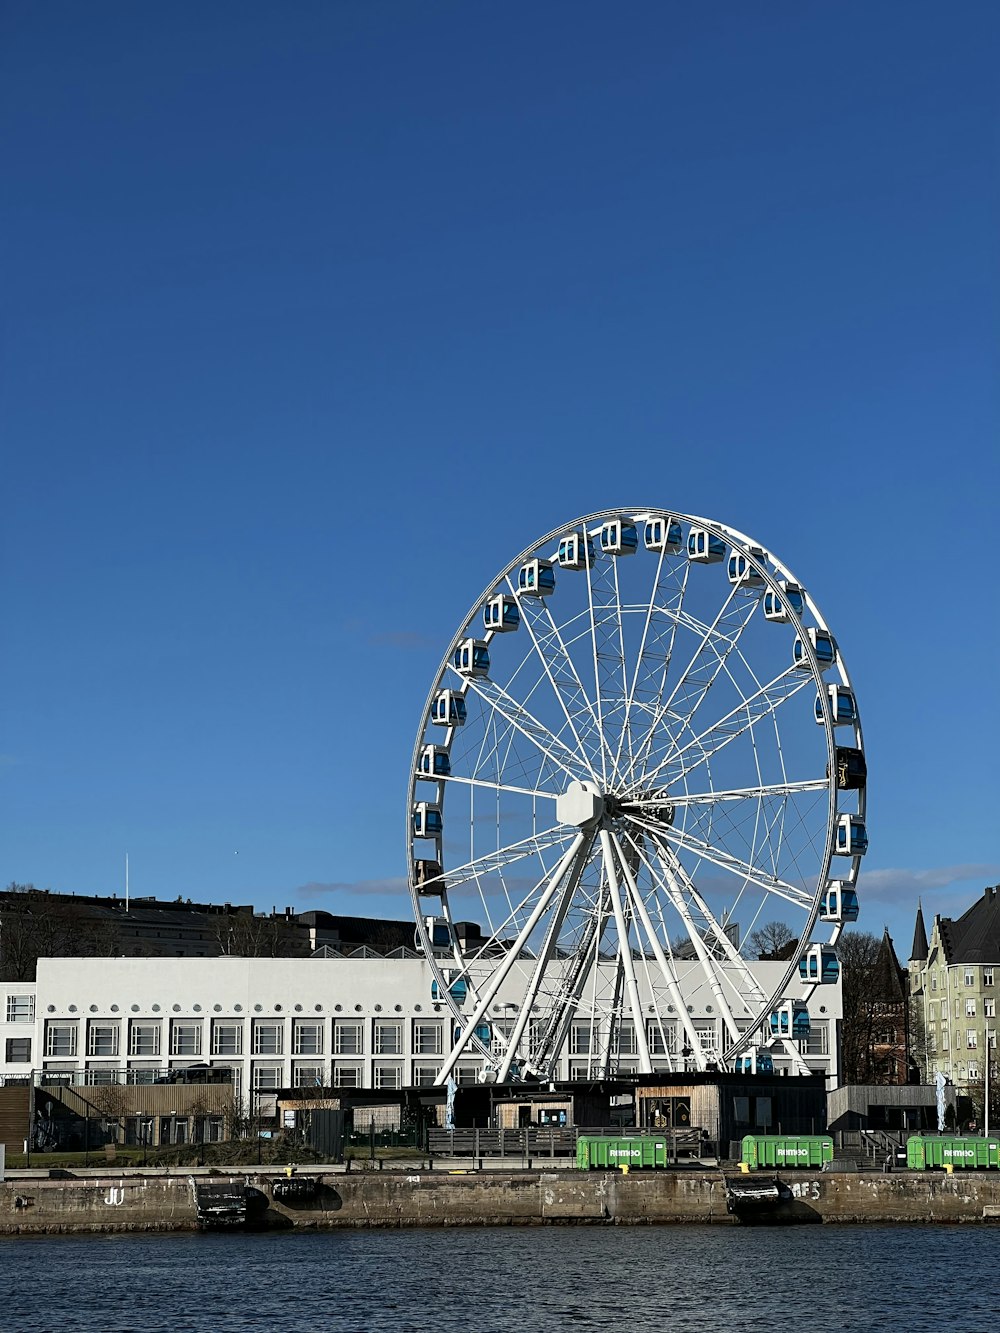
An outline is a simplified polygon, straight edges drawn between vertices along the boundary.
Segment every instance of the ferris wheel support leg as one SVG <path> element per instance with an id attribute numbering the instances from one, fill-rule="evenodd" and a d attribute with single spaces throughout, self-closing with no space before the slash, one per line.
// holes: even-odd
<path id="1" fill-rule="evenodd" d="M 639 1052 L 641 1073 L 651 1073 L 652 1068 L 644 1024 L 629 936 L 629 931 L 626 925 L 618 874 L 611 836 L 606 829 L 602 829 L 600 835 L 619 943 L 619 955 L 624 967 L 625 983 L 634 1018 L 634 1025 Z"/>
<path id="2" fill-rule="evenodd" d="M 435 1085 L 441 1085 L 446 1081 L 458 1059 L 516 961 L 539 921 L 548 907 L 569 867 L 586 839 L 586 834 L 581 831 L 558 863 L 545 888 L 512 947 L 487 982 L 476 1008 L 460 1034 L 435 1081 Z"/>
<path id="3" fill-rule="evenodd" d="M 547 967 L 551 959 L 567 912 L 587 864 L 592 844 L 592 839 L 583 838 L 569 872 L 559 903 L 549 927 L 544 945 L 538 959 L 508 1043 L 508 1047 L 498 1070 L 498 1082 L 504 1082 L 509 1076 L 510 1068 L 527 1025 Z"/>
<path id="4" fill-rule="evenodd" d="M 666 955 L 623 851 L 619 845 L 619 853 L 625 882 L 636 914 L 642 924 L 689 1043 L 700 1069 L 705 1067 L 705 1060 L 699 1041 L 681 994 L 673 967 Z"/>

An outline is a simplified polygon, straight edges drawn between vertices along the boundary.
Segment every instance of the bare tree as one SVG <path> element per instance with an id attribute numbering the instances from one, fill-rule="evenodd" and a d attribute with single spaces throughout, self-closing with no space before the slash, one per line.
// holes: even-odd
<path id="1" fill-rule="evenodd" d="M 214 921 L 214 930 L 222 954 L 246 957 L 300 957 L 308 953 L 308 944 L 294 921 L 284 918 L 243 911 L 218 915 Z"/>
<path id="2" fill-rule="evenodd" d="M 12 883 L 7 888 L 7 896 L 0 903 L 0 981 L 32 981 L 35 977 L 38 957 L 93 956 L 108 957 L 121 953 L 119 926 L 114 920 L 95 916 L 85 904 L 37 890 L 31 885 Z"/>
<path id="3" fill-rule="evenodd" d="M 878 982 L 876 967 L 881 940 L 869 932 L 848 931 L 843 934 L 837 945 L 841 963 L 843 1018 L 842 1023 L 842 1075 L 844 1083 L 869 1084 L 879 1081 L 874 1052 L 878 1030 L 886 1021 L 884 1014 L 885 1004 Z"/>
<path id="4" fill-rule="evenodd" d="M 789 946 L 795 943 L 797 938 L 792 929 L 783 921 L 772 921 L 761 926 L 750 934 L 749 941 L 758 958 L 781 956 L 790 957 Z"/>

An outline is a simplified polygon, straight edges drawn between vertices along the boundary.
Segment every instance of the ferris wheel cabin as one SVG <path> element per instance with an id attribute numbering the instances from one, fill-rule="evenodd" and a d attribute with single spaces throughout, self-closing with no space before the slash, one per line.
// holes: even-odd
<path id="1" fill-rule="evenodd" d="M 729 558 L 727 570 L 729 582 L 733 585 L 746 588 L 763 586 L 765 577 L 754 566 L 742 551 L 733 550 Z M 748 547 L 748 555 L 761 564 L 765 562 L 766 556 L 761 547 Z"/>
<path id="2" fill-rule="evenodd" d="M 646 520 L 644 527 L 644 543 L 647 550 L 660 552 L 677 553 L 683 548 L 683 533 L 681 523 L 675 519 L 664 517 L 658 517 Z"/>
<path id="3" fill-rule="evenodd" d="M 555 591 L 555 575 L 552 563 L 535 557 L 520 567 L 518 578 L 518 593 L 522 596 L 530 596 L 547 597 Z"/>
<path id="4" fill-rule="evenodd" d="M 788 623 L 790 619 L 788 612 L 789 605 L 796 616 L 801 617 L 805 608 L 805 602 L 801 585 L 785 580 L 779 580 L 778 587 L 784 595 L 784 600 L 771 588 L 765 592 L 763 602 L 763 612 L 767 620 L 778 623 Z"/>
<path id="5" fill-rule="evenodd" d="M 836 786 L 841 790 L 859 790 L 865 788 L 867 781 L 867 766 L 863 751 L 857 748 L 838 746 L 835 751 Z"/>
<path id="6" fill-rule="evenodd" d="M 453 656 L 453 665 L 460 674 L 467 677 L 482 678 L 489 676 L 490 658 L 487 645 L 483 640 L 468 639 L 462 641 L 456 649 Z"/>
<path id="7" fill-rule="evenodd" d="M 857 711 L 853 693 L 848 687 L 838 684 L 829 684 L 827 688 L 833 725 L 837 726 L 854 724 L 857 720 Z M 817 724 L 824 725 L 824 710 L 821 696 L 817 695 L 815 703 L 815 716 Z"/>
<path id="8" fill-rule="evenodd" d="M 485 604 L 483 611 L 484 628 L 488 631 L 503 633 L 518 630 L 520 623 L 520 612 L 515 598 L 508 595 L 498 595 Z"/>
<path id="9" fill-rule="evenodd" d="M 593 563 L 595 552 L 594 544 L 592 539 L 586 532 L 573 532 L 560 540 L 557 557 L 560 567 L 570 570 L 583 570 Z"/>
<path id="10" fill-rule="evenodd" d="M 811 1027 L 808 1010 L 804 1002 L 796 1000 L 786 1000 L 770 1014 L 769 1025 L 772 1037 L 804 1040 L 810 1035 Z"/>
<path id="11" fill-rule="evenodd" d="M 848 856 L 862 855 L 867 851 L 868 839 L 864 822 L 860 817 L 852 814 L 841 814 L 838 819 L 835 834 L 834 854 Z"/>
<path id="12" fill-rule="evenodd" d="M 824 922 L 839 924 L 856 921 L 859 915 L 859 901 L 857 892 L 848 882 L 838 880 L 830 882 L 824 894 L 821 905 L 820 918 Z"/>
<path id="13" fill-rule="evenodd" d="M 721 562 L 725 555 L 725 544 L 722 538 L 709 533 L 708 529 L 697 527 L 692 527 L 689 532 L 687 546 L 687 555 L 690 562 L 708 564 Z"/>
<path id="14" fill-rule="evenodd" d="M 447 970 L 444 974 L 446 982 L 448 982 L 448 994 L 460 1005 L 465 1002 L 468 992 L 467 982 L 461 976 L 452 982 Z M 435 1001 L 440 1001 L 443 997 L 436 981 L 432 979 L 431 986 L 431 998 Z"/>
<path id="15" fill-rule="evenodd" d="M 774 1074 L 773 1057 L 766 1047 L 756 1047 L 734 1059 L 734 1072 L 741 1074 Z"/>
<path id="16" fill-rule="evenodd" d="M 442 867 L 439 861 L 424 859 L 415 859 L 412 864 L 413 872 L 413 882 L 418 894 L 423 895 L 441 895 L 443 889 L 442 876 Z"/>
<path id="17" fill-rule="evenodd" d="M 462 694 L 456 691 L 446 689 L 438 692 L 433 701 L 431 721 L 434 725 L 451 726 L 459 726 L 464 725 L 467 715 L 466 703 Z"/>
<path id="18" fill-rule="evenodd" d="M 600 535 L 601 550 L 606 554 L 613 556 L 623 556 L 635 553 L 638 546 L 638 535 L 634 525 L 621 519 L 614 519 L 603 524 Z"/>
<path id="19" fill-rule="evenodd" d="M 413 831 L 415 837 L 436 839 L 440 837 L 443 831 L 443 823 L 440 805 L 426 802 L 419 802 L 414 805 L 413 816 Z"/>
<path id="20" fill-rule="evenodd" d="M 813 944 L 799 960 L 799 974 L 802 981 L 811 983 L 828 984 L 836 983 L 840 975 L 840 960 L 835 950 L 828 946 Z"/>
<path id="21" fill-rule="evenodd" d="M 820 670 L 826 670 L 834 664 L 837 654 L 836 644 L 832 636 L 826 631 L 811 627 L 806 632 L 817 658 Z M 793 643 L 793 661 L 795 666 L 805 670 L 810 670 L 810 664 L 801 639 L 798 635 Z"/>
<path id="22" fill-rule="evenodd" d="M 424 917 L 424 924 L 433 950 L 450 949 L 451 945 L 451 931 L 448 921 L 443 917 Z"/>
<path id="23" fill-rule="evenodd" d="M 450 754 L 445 747 L 433 745 L 425 745 L 422 749 L 418 758 L 417 771 L 419 776 L 431 778 L 446 777 L 450 775 L 451 771 Z"/>

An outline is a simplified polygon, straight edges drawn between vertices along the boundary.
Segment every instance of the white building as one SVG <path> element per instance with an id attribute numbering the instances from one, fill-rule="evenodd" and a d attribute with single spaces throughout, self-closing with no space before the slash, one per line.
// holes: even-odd
<path id="1" fill-rule="evenodd" d="M 311 1086 L 384 1089 L 433 1084 L 454 1038 L 454 1019 L 432 995 L 430 970 L 422 957 L 316 957 L 304 959 L 227 958 L 40 958 L 35 983 L 0 983 L 3 996 L 0 1079 L 23 1078 L 38 1070 L 48 1080 L 85 1084 L 152 1083 L 170 1071 L 201 1064 L 236 1070 L 236 1089 L 246 1106 L 254 1095 L 282 1087 Z M 640 1072 L 634 1019 L 622 1023 L 611 1052 L 606 1051 L 607 1037 L 584 1018 L 571 1024 L 559 1066 L 559 1078 L 573 1079 Z M 839 983 L 819 986 L 810 1004 L 811 1032 L 798 1046 L 811 1069 L 836 1084 L 842 992 Z M 703 1051 L 721 1061 L 725 1055 L 724 1030 L 707 983 L 689 996 L 689 1013 Z M 665 1022 L 643 1017 L 654 1070 L 683 1069 L 683 1028 L 668 1015 Z M 501 990 L 492 1006 L 489 1025 L 495 1038 L 513 1028 L 521 995 Z M 786 963 L 750 963 L 765 992 L 778 984 Z M 475 1081 L 483 1059 L 463 1055 L 455 1069 L 458 1083 Z M 789 1073 L 791 1060 L 775 1047 L 775 1070 Z"/>

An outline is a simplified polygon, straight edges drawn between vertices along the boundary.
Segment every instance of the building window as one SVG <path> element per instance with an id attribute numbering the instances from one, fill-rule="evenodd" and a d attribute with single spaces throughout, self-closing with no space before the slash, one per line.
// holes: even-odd
<path id="1" fill-rule="evenodd" d="M 978 1080 L 979 1076 L 979 1069 L 977 1064 L 971 1062 L 968 1066 L 968 1080 Z"/>
<path id="2" fill-rule="evenodd" d="M 471 1085 L 476 1083 L 479 1070 L 479 1065 L 457 1064 L 454 1070 L 454 1073 L 457 1085 Z"/>
<path id="3" fill-rule="evenodd" d="M 293 1053 L 299 1055 L 322 1055 L 324 1051 L 324 1025 L 322 1021 L 295 1020 L 293 1024 Z"/>
<path id="4" fill-rule="evenodd" d="M 161 1026 L 159 1022 L 142 1022 L 133 1020 L 130 1024 L 129 1035 L 129 1055 L 134 1056 L 160 1056 L 160 1036 Z"/>
<path id="5" fill-rule="evenodd" d="M 177 1056 L 200 1056 L 202 1052 L 202 1024 L 198 1022 L 188 1022 L 176 1020 L 171 1021 L 171 1039 L 170 1054 Z"/>
<path id="6" fill-rule="evenodd" d="M 364 1048 L 363 1036 L 364 1030 L 363 1023 L 356 1021 L 336 1020 L 334 1026 L 334 1054 L 358 1055 L 363 1054 Z M 348 1083 L 340 1086 L 360 1086 L 360 1084 Z"/>
<path id="7" fill-rule="evenodd" d="M 613 1050 L 620 1055 L 636 1055 L 638 1051 L 637 1038 L 634 1023 L 630 1021 L 624 1021 L 619 1024 L 613 1035 Z"/>
<path id="8" fill-rule="evenodd" d="M 422 1022 L 414 1019 L 413 1028 L 413 1054 L 418 1055 L 441 1055 L 443 1047 L 442 1025 L 440 1021 Z"/>
<path id="9" fill-rule="evenodd" d="M 931 976 L 931 990 L 936 991 L 938 987 L 937 984 L 938 979 L 936 974 Z"/>
<path id="10" fill-rule="evenodd" d="M 936 1034 L 932 1031 L 927 1034 L 927 1047 L 928 1053 L 935 1054 L 937 1049 L 937 1045 Z"/>
<path id="11" fill-rule="evenodd" d="M 695 1021 L 694 1027 L 702 1051 L 713 1052 L 718 1049 L 717 1030 L 714 1022 Z"/>
<path id="12" fill-rule="evenodd" d="M 35 1015 L 35 997 L 31 995 L 8 994 L 6 1002 L 6 1019 L 7 1023 L 28 1022 L 33 1022 Z"/>
<path id="13" fill-rule="evenodd" d="M 966 1017 L 971 1018 L 976 1016 L 976 998 L 968 998 L 966 1001 Z"/>
<path id="14" fill-rule="evenodd" d="M 647 1044 L 651 1056 L 674 1054 L 677 1046 L 676 1037 L 677 1028 L 674 1022 L 661 1023 L 655 1020 L 647 1020 Z"/>
<path id="15" fill-rule="evenodd" d="M 252 1069 L 252 1085 L 255 1090 L 274 1090 L 281 1087 L 282 1066 L 278 1064 L 267 1064 L 254 1062 Z"/>
<path id="16" fill-rule="evenodd" d="M 967 1049 L 977 1049 L 978 1043 L 978 1035 L 976 1029 L 968 1029 L 966 1035 Z"/>
<path id="17" fill-rule="evenodd" d="M 314 1063 L 296 1062 L 293 1067 L 293 1087 L 319 1087 L 324 1086 L 325 1069 L 323 1063 Z"/>
<path id="18" fill-rule="evenodd" d="M 402 1024 L 396 1021 L 388 1022 L 375 1021 L 373 1027 L 373 1055 L 402 1055 Z M 376 1083 L 375 1086 L 389 1086 Z"/>
<path id="19" fill-rule="evenodd" d="M 77 1036 L 78 1026 L 75 1021 L 63 1022 L 48 1020 L 46 1024 L 45 1037 L 45 1057 L 75 1057 L 77 1053 Z"/>
<path id="20" fill-rule="evenodd" d="M 571 1061 L 569 1065 L 569 1077 L 570 1081 L 581 1080 L 588 1078 L 590 1073 L 587 1062 Z"/>
<path id="21" fill-rule="evenodd" d="M 362 1084 L 362 1071 L 360 1065 L 342 1064 L 336 1063 L 333 1068 L 333 1086 L 340 1088 L 360 1088 Z"/>
<path id="22" fill-rule="evenodd" d="M 983 1003 L 983 1007 L 984 1017 L 989 1018 L 995 1018 L 995 999 L 991 998 L 984 998 Z"/>
<path id="23" fill-rule="evenodd" d="M 572 1023 L 570 1038 L 570 1055 L 583 1055 L 596 1053 L 598 1047 L 596 1030 L 590 1021 L 581 1021 Z"/>
<path id="24" fill-rule="evenodd" d="M 941 1034 L 941 1048 L 943 1052 L 949 1050 L 949 1033 L 947 1028 L 943 1028 Z"/>
<path id="25" fill-rule="evenodd" d="M 84 1075 L 85 1084 L 92 1086 L 111 1086 L 118 1082 L 118 1070 L 113 1066 L 88 1066 Z"/>
<path id="26" fill-rule="evenodd" d="M 975 973 L 973 968 L 966 967 L 964 971 L 964 983 L 966 987 L 972 987 L 975 983 Z"/>
<path id="27" fill-rule="evenodd" d="M 418 1065 L 416 1063 L 413 1067 L 413 1086 L 433 1086 L 439 1072 L 439 1066 Z"/>
<path id="28" fill-rule="evenodd" d="M 26 1063 L 31 1064 L 31 1038 L 8 1038 L 5 1043 L 6 1051 L 6 1060 L 7 1064 Z"/>
<path id="29" fill-rule="evenodd" d="M 278 1055 L 283 1054 L 283 1039 L 284 1025 L 282 1021 L 259 1020 L 253 1020 L 253 1054 Z"/>
<path id="30" fill-rule="evenodd" d="M 116 1022 L 108 1022 L 91 1020 L 88 1024 L 88 1031 L 87 1052 L 88 1056 L 105 1057 L 113 1057 L 119 1055 L 119 1040 L 120 1024 Z"/>
<path id="31" fill-rule="evenodd" d="M 402 1070 L 399 1064 L 374 1064 L 373 1069 L 373 1087 L 377 1089 L 399 1089 L 402 1085 Z"/>
<path id="32" fill-rule="evenodd" d="M 994 971 L 993 967 L 983 967 L 983 986 L 993 986 L 994 982 Z"/>
<path id="33" fill-rule="evenodd" d="M 812 1020 L 809 1036 L 805 1040 L 803 1048 L 806 1055 L 821 1056 L 827 1055 L 829 1051 L 828 1044 L 828 1026 L 825 1020 Z"/>
<path id="34" fill-rule="evenodd" d="M 957 996 L 954 1002 L 954 1015 L 957 1020 L 961 1015 L 961 1000 Z"/>
<path id="35" fill-rule="evenodd" d="M 213 1020 L 212 1029 L 212 1054 L 216 1056 L 237 1056 L 242 1055 L 243 1045 L 243 1021 Z"/>
<path id="36" fill-rule="evenodd" d="M 989 1029 L 986 1034 L 986 1043 L 989 1049 L 996 1049 L 997 1045 L 997 1034 L 995 1029 Z"/>

